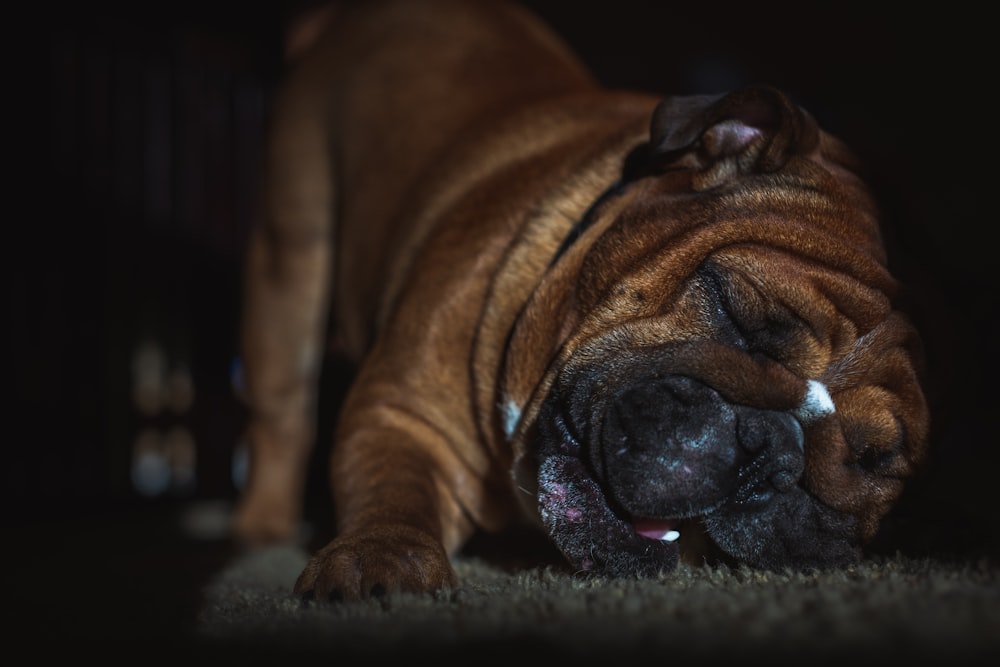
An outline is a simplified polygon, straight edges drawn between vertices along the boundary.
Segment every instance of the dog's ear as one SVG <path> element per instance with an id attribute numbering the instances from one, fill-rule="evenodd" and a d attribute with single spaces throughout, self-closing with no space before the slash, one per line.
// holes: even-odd
<path id="1" fill-rule="evenodd" d="M 652 117 L 647 158 L 652 169 L 658 171 L 681 168 L 706 171 L 723 163 L 732 167 L 724 170 L 726 174 L 776 171 L 782 168 L 792 155 L 808 153 L 816 148 L 819 142 L 819 129 L 813 117 L 778 90 L 768 87 L 752 87 L 724 95 L 678 96 L 667 97 L 658 104 Z"/>

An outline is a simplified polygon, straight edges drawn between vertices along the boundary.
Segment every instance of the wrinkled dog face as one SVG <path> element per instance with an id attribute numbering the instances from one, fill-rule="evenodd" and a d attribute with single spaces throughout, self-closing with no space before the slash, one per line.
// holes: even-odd
<path id="1" fill-rule="evenodd" d="M 913 364 L 919 342 L 906 320 L 891 307 L 892 278 L 886 273 L 874 207 L 862 184 L 849 169 L 846 150 L 785 99 L 754 96 L 668 100 L 661 106 L 651 135 L 656 171 L 633 181 L 600 216 L 588 244 L 570 248 L 560 261 L 572 264 L 575 280 L 547 390 L 524 437 L 532 439 L 542 521 L 571 564 L 584 570 L 614 575 L 651 573 L 675 565 L 686 527 L 698 522 L 717 549 L 753 566 L 810 568 L 849 563 L 871 537 L 922 456 L 927 428 L 926 409 Z"/>

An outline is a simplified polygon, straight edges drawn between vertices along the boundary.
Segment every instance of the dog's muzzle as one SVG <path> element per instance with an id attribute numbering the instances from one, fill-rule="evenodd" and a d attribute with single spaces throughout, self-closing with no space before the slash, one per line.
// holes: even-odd
<path id="1" fill-rule="evenodd" d="M 566 394 L 553 393 L 543 406 L 538 419 L 539 506 L 545 527 L 569 561 L 584 570 L 616 576 L 648 574 L 672 568 L 678 560 L 678 530 L 685 519 L 701 521 L 709 538 L 727 555 L 754 566 L 810 568 L 849 562 L 857 558 L 853 519 L 820 503 L 801 484 L 807 456 L 803 423 L 826 416 L 833 405 L 818 384 L 809 386 L 803 403 L 796 410 L 777 410 L 732 403 L 707 384 L 691 376 L 668 374 L 635 378 L 633 382 L 610 391 L 607 379 L 579 383 Z M 601 391 L 579 390 L 581 386 L 601 387 Z"/>
<path id="2" fill-rule="evenodd" d="M 607 492 L 609 501 L 630 515 L 639 517 L 682 518 L 705 515 L 728 503 L 746 505 L 752 502 L 765 502 L 771 494 L 785 492 L 795 486 L 803 471 L 803 431 L 796 418 L 787 413 L 730 405 L 714 389 L 688 376 L 672 376 L 628 387 L 614 395 L 603 411 L 599 436 L 588 454 L 597 480 Z"/>

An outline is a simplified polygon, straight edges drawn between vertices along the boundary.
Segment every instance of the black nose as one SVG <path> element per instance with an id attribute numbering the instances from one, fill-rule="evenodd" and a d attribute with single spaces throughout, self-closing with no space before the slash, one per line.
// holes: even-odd
<path id="1" fill-rule="evenodd" d="M 767 490 L 785 490 L 796 484 L 802 469 L 802 432 L 794 418 L 784 413 L 761 410 L 730 404 L 717 392 L 706 384 L 685 376 L 669 376 L 650 382 L 643 382 L 623 390 L 609 404 L 604 412 L 599 447 L 592 454 L 592 461 L 599 475 L 606 479 L 620 503 L 634 513 L 667 516 L 697 514 L 736 497 L 750 498 L 763 492 L 761 482 L 768 482 Z"/>
<path id="2" fill-rule="evenodd" d="M 703 507 L 714 504 L 733 491 L 738 482 L 738 471 L 748 456 L 737 443 L 738 418 L 735 410 L 715 391 L 706 385 L 683 375 L 670 377 L 630 387 L 619 394 L 609 405 L 604 414 L 597 465 L 608 479 L 623 505 L 635 513 L 654 511 L 664 515 L 687 513 L 687 505 Z"/>
<path id="3" fill-rule="evenodd" d="M 732 409 L 713 389 L 693 379 L 683 376 L 672 376 L 665 379 L 628 388 L 614 399 L 605 414 L 603 437 L 605 447 L 617 454 L 654 452 L 659 456 L 682 457 L 685 451 L 696 450 L 709 441 L 735 440 L 735 422 Z"/>

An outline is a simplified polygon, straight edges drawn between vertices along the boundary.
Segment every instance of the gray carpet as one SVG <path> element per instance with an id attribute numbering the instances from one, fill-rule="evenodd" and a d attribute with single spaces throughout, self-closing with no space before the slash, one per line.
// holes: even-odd
<path id="1" fill-rule="evenodd" d="M 966 563 L 946 563 L 900 556 L 870 558 L 854 568 L 817 574 L 767 573 L 738 568 L 682 566 L 672 573 L 641 581 L 587 581 L 552 566 L 507 571 L 472 556 L 458 561 L 459 589 L 431 596 L 398 595 L 360 603 L 319 606 L 299 603 L 289 592 L 308 555 L 298 547 L 270 548 L 238 557 L 208 585 L 197 626 L 205 641 L 279 655 L 329 657 L 338 665 L 427 656 L 470 664 L 575 664 L 640 657 L 654 664 L 691 661 L 764 659 L 768 662 L 853 661 L 888 656 L 917 663 L 988 663 L 1000 658 L 1000 585 L 997 565 L 984 559 Z"/>

